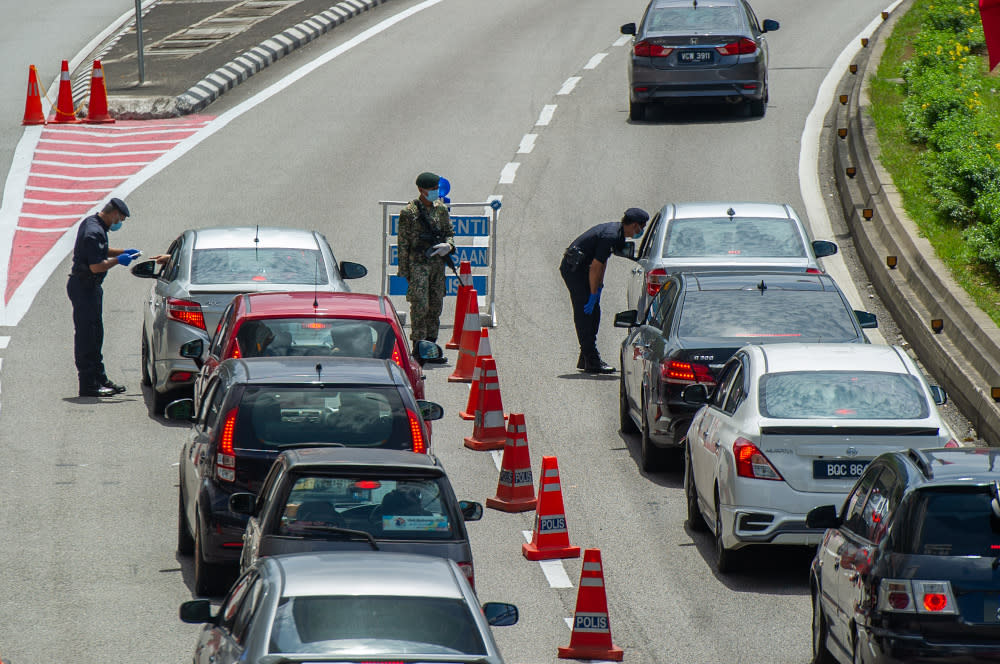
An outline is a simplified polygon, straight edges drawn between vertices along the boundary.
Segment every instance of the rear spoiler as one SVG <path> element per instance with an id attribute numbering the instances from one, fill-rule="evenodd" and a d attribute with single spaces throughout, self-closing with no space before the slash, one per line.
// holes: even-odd
<path id="1" fill-rule="evenodd" d="M 789 426 L 769 426 L 761 428 L 761 435 L 772 434 L 822 436 L 843 436 L 848 435 L 861 436 L 939 436 L 940 430 L 936 427 L 886 427 L 864 426 L 847 427 Z"/>

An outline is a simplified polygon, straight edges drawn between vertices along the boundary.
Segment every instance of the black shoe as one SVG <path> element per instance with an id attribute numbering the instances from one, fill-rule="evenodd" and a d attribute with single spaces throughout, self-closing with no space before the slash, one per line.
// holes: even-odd
<path id="1" fill-rule="evenodd" d="M 126 391 L 126 387 L 113 382 L 108 378 L 106 377 L 99 381 L 99 386 L 111 389 L 116 394 L 124 393 Z"/>
<path id="2" fill-rule="evenodd" d="M 111 397 L 117 393 L 111 388 L 103 386 L 93 386 L 91 387 L 81 387 L 79 391 L 79 397 Z"/>
<path id="3" fill-rule="evenodd" d="M 580 370 L 584 370 L 586 367 L 586 360 L 582 352 L 579 356 L 577 365 L 577 369 Z"/>
<path id="4" fill-rule="evenodd" d="M 596 374 L 608 374 L 615 373 L 616 368 L 607 364 L 602 360 L 595 362 L 587 363 L 583 370 L 585 373 Z"/>

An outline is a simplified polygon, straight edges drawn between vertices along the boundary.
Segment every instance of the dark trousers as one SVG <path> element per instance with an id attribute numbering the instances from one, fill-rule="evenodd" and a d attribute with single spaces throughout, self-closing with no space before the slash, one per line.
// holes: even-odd
<path id="1" fill-rule="evenodd" d="M 72 304 L 74 329 L 74 355 L 81 389 L 95 387 L 105 378 L 102 351 L 104 333 L 102 313 L 103 289 L 100 285 L 88 279 L 71 276 L 67 284 L 67 293 Z"/>
<path id="2" fill-rule="evenodd" d="M 581 356 L 586 363 L 593 364 L 600 360 L 596 342 L 601 316 L 600 304 L 598 303 L 591 314 L 585 314 L 584 308 L 590 296 L 589 271 L 585 269 L 570 270 L 564 262 L 560 267 L 560 271 L 570 295 L 573 311 L 574 323 L 580 349 Z"/>

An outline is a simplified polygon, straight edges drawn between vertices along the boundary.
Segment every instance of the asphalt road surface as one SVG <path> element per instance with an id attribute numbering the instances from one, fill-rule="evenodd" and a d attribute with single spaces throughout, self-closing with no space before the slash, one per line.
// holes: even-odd
<path id="1" fill-rule="evenodd" d="M 186 227 L 259 223 L 320 229 L 340 259 L 367 263 L 371 276 L 351 285 L 358 291 L 377 290 L 381 247 L 380 199 L 410 199 L 415 175 L 427 169 L 449 177 L 455 202 L 502 196 L 497 289 L 498 326 L 491 332 L 505 410 L 524 413 L 535 475 L 543 455 L 558 455 L 571 541 L 602 550 L 613 638 L 630 662 L 759 662 L 804 664 L 809 658 L 808 550 L 764 551 L 750 557 L 747 572 L 724 577 L 715 573 L 708 536 L 686 532 L 680 472 L 646 475 L 638 470 L 638 439 L 618 433 L 617 378 L 586 377 L 575 372 L 576 349 L 567 294 L 556 270 L 563 249 L 579 232 L 597 222 L 617 220 L 629 205 L 654 210 L 669 200 L 738 199 L 786 201 L 804 213 L 798 181 L 799 137 L 821 81 L 842 48 L 884 7 L 884 0 L 845 0 L 835 3 L 757 0 L 757 16 L 782 21 L 771 45 L 771 102 L 765 119 L 749 119 L 737 108 L 692 108 L 655 113 L 644 123 L 629 123 L 621 23 L 639 20 L 647 0 L 444 0 L 430 4 L 400 0 L 371 11 L 277 63 L 213 104 L 206 113 L 233 119 L 128 196 L 133 216 L 111 242 L 156 254 Z M 0 427 L 4 456 L 0 551 L 3 591 L 0 607 L 0 655 L 17 663 L 189 662 L 198 628 L 177 621 L 177 604 L 191 597 L 192 562 L 175 554 L 177 454 L 187 429 L 150 416 L 139 382 L 140 306 L 148 284 L 116 268 L 105 281 L 105 356 L 111 378 L 130 387 L 122 397 L 99 402 L 76 398 L 70 311 L 64 288 L 68 261 L 55 272 L 11 336 L 3 361 Z M 490 510 L 471 527 L 480 599 L 513 601 L 522 611 L 519 625 L 494 631 L 509 664 L 556 663 L 556 648 L 569 642 L 580 560 L 544 567 L 521 557 L 522 532 L 532 528 L 532 514 L 509 515 Z M 428 368 L 428 397 L 445 405 L 446 418 L 434 427 L 434 450 L 442 459 L 461 498 L 484 500 L 495 493 L 497 472 L 493 455 L 461 447 L 472 426 L 458 419 L 468 388 L 446 382 L 450 367 Z M 599 348 L 615 364 L 622 333 L 611 326 L 611 315 L 624 307 L 625 260 L 613 259 L 609 265 Z M 111 2 L 90 4 L 87 21 L 59 18 L 66 51 L 87 41 L 128 7 Z M 340 45 L 349 49 L 259 104 L 257 94 Z M 401 11 L 421 7 L 414 15 L 357 43 L 349 41 Z M 23 59 L 24 40 L 4 41 L 3 53 Z M 4 150 L 18 139 L 9 121 L 18 111 L 5 113 Z M 553 589 L 561 565 L 573 587 Z M 518 153 L 526 134 L 536 134 L 532 151 Z M 538 125 L 543 109 L 555 105 L 549 123 Z"/>

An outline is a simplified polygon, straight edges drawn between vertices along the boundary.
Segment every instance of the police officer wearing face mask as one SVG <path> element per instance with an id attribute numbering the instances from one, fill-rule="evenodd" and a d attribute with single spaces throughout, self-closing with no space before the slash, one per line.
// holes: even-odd
<path id="1" fill-rule="evenodd" d="M 581 235 L 566 249 L 560 267 L 560 272 L 570 294 L 580 351 L 577 368 L 589 373 L 602 374 L 615 372 L 615 368 L 605 363 L 599 355 L 596 344 L 601 312 L 599 304 L 607 260 L 615 252 L 624 249 L 628 238 L 639 239 L 650 216 L 643 209 L 633 207 L 626 210 L 620 222 L 613 222 L 596 225 Z"/>
<path id="2" fill-rule="evenodd" d="M 79 395 L 89 397 L 107 397 L 124 392 L 126 388 L 113 382 L 107 377 L 103 363 L 102 350 L 104 332 L 102 319 L 103 281 L 108 270 L 118 265 L 127 266 L 142 253 L 135 249 L 117 249 L 108 247 L 108 232 L 118 230 L 129 215 L 129 209 L 120 198 L 112 198 L 99 213 L 86 217 L 80 224 L 74 247 L 71 272 L 67 285 L 67 293 L 72 304 L 74 329 L 74 354 L 79 380 Z"/>

